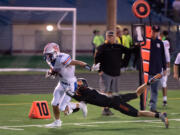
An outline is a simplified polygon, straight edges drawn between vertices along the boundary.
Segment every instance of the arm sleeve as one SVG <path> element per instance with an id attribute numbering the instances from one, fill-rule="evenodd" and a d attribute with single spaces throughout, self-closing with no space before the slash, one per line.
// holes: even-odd
<path id="1" fill-rule="evenodd" d="M 178 65 L 179 63 L 180 65 L 180 54 L 179 52 L 177 56 L 174 64 Z"/>
<path id="2" fill-rule="evenodd" d="M 120 52 L 122 50 L 123 53 L 125 53 L 130 49 L 122 45 L 119 47 L 121 47 Z"/>
<path id="3" fill-rule="evenodd" d="M 65 54 L 62 61 L 63 65 L 67 66 L 68 65 L 70 64 L 72 60 L 70 56 L 71 55 Z"/>
<path id="4" fill-rule="evenodd" d="M 94 44 L 96 48 L 97 43 L 97 39 L 98 41 L 97 36 L 94 36 L 93 40 L 93 44 Z"/>
<path id="5" fill-rule="evenodd" d="M 50 61 L 46 60 L 46 62 L 51 69 L 54 69 L 54 67 Z"/>
<path id="6" fill-rule="evenodd" d="M 161 45 L 162 45 L 162 52 L 161 50 L 162 56 L 161 54 L 162 58 L 162 62 L 163 70 L 166 70 L 166 61 L 164 48 L 163 42 Z"/>
<path id="7" fill-rule="evenodd" d="M 82 96 L 76 95 L 76 94 L 71 98 L 73 98 L 78 101 L 80 102 L 81 101 L 85 101 L 85 98 Z"/>
<path id="8" fill-rule="evenodd" d="M 97 48 L 97 51 L 95 57 L 95 64 L 99 63 L 103 63 L 102 62 L 103 55 L 102 48 L 101 46 Z"/>
<path id="9" fill-rule="evenodd" d="M 66 91 L 66 94 L 71 97 L 78 101 L 84 101 L 85 99 L 83 96 L 79 95 L 78 96 L 76 92 L 73 92 L 69 90 L 70 91 Z"/>
<path id="10" fill-rule="evenodd" d="M 170 45 L 168 41 L 162 43 L 164 43 L 164 48 L 166 60 L 167 63 L 170 62 L 170 52 L 169 51 Z"/>

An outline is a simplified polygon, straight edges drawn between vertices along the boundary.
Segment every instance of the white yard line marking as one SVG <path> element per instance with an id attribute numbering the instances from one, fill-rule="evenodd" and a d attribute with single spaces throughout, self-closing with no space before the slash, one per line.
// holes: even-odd
<path id="1" fill-rule="evenodd" d="M 180 113 L 168 113 L 171 115 L 180 115 Z"/>
<path id="2" fill-rule="evenodd" d="M 18 122 L 22 120 L 9 120 L 7 121 L 14 122 Z"/>
<path id="3" fill-rule="evenodd" d="M 22 105 L 33 104 L 31 103 L 13 103 L 11 104 L 0 104 L 0 106 L 15 106 Z"/>
<path id="4" fill-rule="evenodd" d="M 25 129 L 18 128 L 14 128 L 4 127 L 0 127 L 0 129 L 13 130 L 17 130 L 21 131 Z"/>
<path id="5" fill-rule="evenodd" d="M 80 123 L 64 123 L 63 126 L 73 126 L 71 125 L 78 126 L 86 126 L 90 127 L 88 126 L 96 127 L 101 124 L 109 124 L 124 123 L 154 123 L 156 124 L 163 123 L 159 120 L 133 120 L 129 121 L 102 121 L 96 122 Z M 45 125 L 21 125 L 17 126 L 0 126 L 0 129 L 11 130 L 20 130 L 18 131 L 25 130 L 22 128 L 31 127 L 39 127 L 46 128 Z M 146 126 L 159 127 L 165 127 L 163 126 L 156 126 L 158 125 L 152 126 L 154 125 L 145 124 Z M 169 119 L 169 121 L 178 121 L 179 123 L 180 119 Z M 171 127 L 169 128 L 174 128 L 174 129 L 178 127 Z"/>

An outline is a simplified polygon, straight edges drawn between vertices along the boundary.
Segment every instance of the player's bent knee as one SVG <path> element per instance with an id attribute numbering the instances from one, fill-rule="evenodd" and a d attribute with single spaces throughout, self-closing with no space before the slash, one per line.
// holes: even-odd
<path id="1" fill-rule="evenodd" d="M 61 111 L 65 111 L 66 105 L 61 105 L 63 106 L 59 106 L 59 110 Z"/>
<path id="2" fill-rule="evenodd" d="M 51 104 L 51 106 L 58 106 L 58 102 L 56 102 L 52 101 Z"/>
<path id="3" fill-rule="evenodd" d="M 167 86 L 166 82 L 165 84 L 164 82 L 162 85 L 163 88 L 166 88 Z"/>

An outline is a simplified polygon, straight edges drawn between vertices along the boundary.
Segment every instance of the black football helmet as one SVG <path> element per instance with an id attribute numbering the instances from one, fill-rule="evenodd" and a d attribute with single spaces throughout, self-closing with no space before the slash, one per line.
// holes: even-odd
<path id="1" fill-rule="evenodd" d="M 77 81 L 78 88 L 82 87 L 86 87 L 84 88 L 88 87 L 88 84 L 86 79 L 84 78 L 78 78 Z"/>

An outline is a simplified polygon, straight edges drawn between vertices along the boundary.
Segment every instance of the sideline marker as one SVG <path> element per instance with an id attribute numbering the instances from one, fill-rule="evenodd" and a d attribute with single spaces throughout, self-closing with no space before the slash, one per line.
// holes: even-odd
<path id="1" fill-rule="evenodd" d="M 50 119 L 51 117 L 50 111 L 49 110 L 47 101 L 33 101 L 29 114 L 29 118 L 45 119 Z"/>

